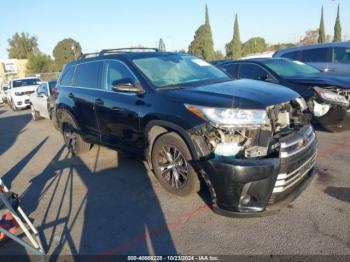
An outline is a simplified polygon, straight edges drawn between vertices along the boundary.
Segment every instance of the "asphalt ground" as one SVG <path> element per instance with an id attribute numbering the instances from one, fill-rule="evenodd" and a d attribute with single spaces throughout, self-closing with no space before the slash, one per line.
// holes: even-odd
<path id="1" fill-rule="evenodd" d="M 92 254 L 96 255 L 115 254 L 152 255 L 167 254 L 200 255 L 204 254 L 221 255 L 350 255 L 350 131 L 339 133 L 317 132 L 319 143 L 319 150 L 317 164 L 317 172 L 311 184 L 296 201 L 276 214 L 264 217 L 239 219 L 220 216 L 214 213 L 208 206 L 208 191 L 185 198 L 176 197 L 164 191 L 143 161 L 97 145 L 89 152 L 79 157 L 71 158 L 64 146 L 62 137 L 49 120 L 32 121 L 29 110 L 13 112 L 5 105 L 0 105 L 0 174 L 7 185 L 22 196 L 22 206 L 39 230 L 45 250 L 49 254 L 65 255 L 76 254 Z M 13 241 L 8 241 L 0 246 L 0 254 L 28 254 L 25 250 Z"/>

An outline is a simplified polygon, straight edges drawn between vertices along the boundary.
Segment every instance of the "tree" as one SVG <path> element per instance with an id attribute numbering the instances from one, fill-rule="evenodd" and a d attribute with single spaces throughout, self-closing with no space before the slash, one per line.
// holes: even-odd
<path id="1" fill-rule="evenodd" d="M 326 41 L 326 36 L 324 22 L 324 17 L 323 8 L 322 6 L 321 13 L 321 18 L 320 22 L 319 31 L 318 43 L 325 43 Z"/>
<path id="2" fill-rule="evenodd" d="M 215 60 L 220 60 L 224 59 L 224 56 L 222 52 L 223 51 L 217 50 L 215 52 Z"/>
<path id="3" fill-rule="evenodd" d="M 252 37 L 254 38 L 250 38 L 249 40 L 242 44 L 242 52 L 241 50 L 242 56 L 245 56 L 250 54 L 253 54 L 265 51 L 267 50 L 268 46 L 266 43 L 265 39 L 260 37 Z"/>
<path id="4" fill-rule="evenodd" d="M 342 41 L 341 32 L 340 14 L 339 10 L 339 6 L 338 4 L 337 15 L 336 20 L 334 28 L 334 35 L 333 42 L 338 42 Z"/>
<path id="5" fill-rule="evenodd" d="M 158 47 L 159 51 L 166 51 L 166 47 L 164 42 L 162 38 L 160 38 L 159 42 L 159 46 Z"/>
<path id="6" fill-rule="evenodd" d="M 319 40 L 319 29 L 314 29 L 316 30 L 310 30 L 306 31 L 304 38 L 299 42 L 303 45 L 314 44 L 316 44 Z"/>
<path id="7" fill-rule="evenodd" d="M 213 40 L 209 18 L 208 8 L 206 5 L 205 14 L 205 23 L 202 25 L 196 30 L 194 38 L 189 47 L 189 53 L 205 59 L 210 61 L 215 59 L 215 56 Z"/>
<path id="8" fill-rule="evenodd" d="M 237 59 L 241 57 L 241 47 L 240 34 L 239 30 L 238 17 L 236 13 L 235 17 L 234 26 L 233 39 L 225 46 L 226 48 L 226 55 L 228 58 Z"/>
<path id="9" fill-rule="evenodd" d="M 38 52 L 38 38 L 35 36 L 31 36 L 27 33 L 22 32 L 21 34 L 17 33 L 14 34 L 8 41 L 10 47 L 7 49 L 9 58 L 24 59 L 30 58 L 29 57 L 29 56 Z"/>
<path id="10" fill-rule="evenodd" d="M 71 38 L 67 38 L 57 43 L 53 51 L 53 55 L 55 59 L 56 69 L 57 70 L 61 70 L 64 64 L 65 64 L 71 61 L 78 59 L 82 53 L 81 47 L 79 43 Z"/>
<path id="11" fill-rule="evenodd" d="M 28 62 L 26 68 L 27 66 L 27 73 L 32 73 L 30 74 L 37 73 L 43 73 L 52 72 L 53 70 L 53 65 L 54 65 L 53 61 L 50 56 L 47 55 L 39 52 L 40 53 L 33 54 L 29 56 Z"/>

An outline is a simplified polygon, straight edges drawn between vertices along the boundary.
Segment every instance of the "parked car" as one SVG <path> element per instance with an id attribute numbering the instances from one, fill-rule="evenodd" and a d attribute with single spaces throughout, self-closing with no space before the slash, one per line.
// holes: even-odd
<path id="1" fill-rule="evenodd" d="M 217 66 L 223 69 L 234 79 L 252 79 L 275 83 L 285 86 L 297 92 L 306 100 L 309 107 L 314 116 L 313 120 L 323 127 L 331 131 L 345 130 L 350 128 L 350 77 L 338 76 L 325 73 L 309 65 L 299 62 L 281 58 L 263 58 L 257 59 L 217 62 L 216 63 Z"/>
<path id="2" fill-rule="evenodd" d="M 317 140 L 307 114 L 305 101 L 295 92 L 287 88 L 273 84 L 250 80 L 232 81 L 225 73 L 199 58 L 186 54 L 141 50 L 142 52 L 127 49 L 103 50 L 95 57 L 82 59 L 66 64 L 58 82 L 58 95 L 56 103 L 57 124 L 62 132 L 67 146 L 72 153 L 76 155 L 89 150 L 92 144 L 101 144 L 108 147 L 145 156 L 151 168 L 163 187 L 171 193 L 183 196 L 196 192 L 200 189 L 200 180 L 202 177 L 212 195 L 213 209 L 218 213 L 228 215 L 258 215 L 278 209 L 282 204 L 295 199 L 311 180 L 316 159 Z"/>
<path id="3" fill-rule="evenodd" d="M 316 67 L 325 72 L 350 76 L 350 42 L 338 42 L 336 43 L 328 43 L 288 48 L 279 50 L 274 53 L 273 57 L 282 57 L 300 61 L 307 63 Z"/>
<path id="4" fill-rule="evenodd" d="M 30 102 L 29 95 L 30 95 L 35 92 L 36 88 L 38 87 L 40 83 L 40 79 L 35 77 L 29 77 L 27 78 L 22 78 L 18 79 L 10 80 L 9 85 L 9 90 L 7 94 L 7 97 L 8 103 L 14 111 L 18 109 L 22 109 L 26 108 L 30 106 Z"/>
<path id="5" fill-rule="evenodd" d="M 0 95 L 1 99 L 5 102 L 7 101 L 7 97 L 8 85 L 6 84 L 2 84 L 1 87 L 0 91 Z"/>
<path id="6" fill-rule="evenodd" d="M 31 112 L 33 120 L 38 120 L 41 118 L 51 119 L 52 117 L 52 112 L 54 105 L 55 98 L 53 95 L 53 91 L 56 86 L 57 81 L 55 80 L 51 80 L 47 82 L 41 82 L 41 83 L 37 88 L 34 93 L 31 94 L 30 97 Z"/>

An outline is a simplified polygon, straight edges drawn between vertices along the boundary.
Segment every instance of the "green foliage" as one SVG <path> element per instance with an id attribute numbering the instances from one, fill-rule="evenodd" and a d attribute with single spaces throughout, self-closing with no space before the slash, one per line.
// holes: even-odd
<path id="1" fill-rule="evenodd" d="M 205 19 L 205 23 L 198 28 L 195 33 L 194 39 L 191 43 L 189 47 L 189 53 L 207 60 L 210 61 L 215 59 L 215 55 L 212 34 L 209 19 L 208 9 L 206 5 Z"/>
<path id="2" fill-rule="evenodd" d="M 27 33 L 22 32 L 21 34 L 17 33 L 14 34 L 8 41 L 10 47 L 7 49 L 9 58 L 24 59 L 30 58 L 29 57 L 29 56 L 38 52 L 38 44 L 37 42 L 38 40 L 36 36 L 31 36 Z"/>
<path id="3" fill-rule="evenodd" d="M 76 41 L 70 38 L 66 38 L 68 39 L 63 39 L 62 41 L 58 42 L 53 51 L 53 55 L 55 59 L 56 69 L 56 70 L 60 71 L 62 69 L 63 65 L 79 58 L 82 53 L 82 50 L 80 44 Z"/>
<path id="4" fill-rule="evenodd" d="M 338 42 L 342 41 L 341 32 L 340 14 L 339 10 L 339 6 L 338 4 L 337 15 L 336 20 L 334 28 L 334 35 L 333 42 Z"/>
<path id="5" fill-rule="evenodd" d="M 215 52 L 215 60 L 220 60 L 224 59 L 224 56 L 222 52 L 223 51 L 217 50 Z"/>
<path id="6" fill-rule="evenodd" d="M 266 51 L 268 46 L 266 43 L 264 38 L 258 37 L 253 37 L 255 38 L 250 38 L 249 40 L 242 44 L 242 56 L 246 56 L 250 54 L 253 54 L 261 52 Z"/>
<path id="7" fill-rule="evenodd" d="M 159 51 L 166 51 L 166 47 L 164 42 L 162 38 L 160 38 L 159 42 L 159 46 L 158 47 Z"/>
<path id="8" fill-rule="evenodd" d="M 325 43 L 326 41 L 326 36 L 324 22 L 324 15 L 323 8 L 322 6 L 321 13 L 321 17 L 319 31 L 318 43 Z"/>
<path id="9" fill-rule="evenodd" d="M 268 47 L 268 50 L 272 50 L 273 51 L 286 48 L 297 46 L 295 43 L 278 43 L 280 44 L 275 44 Z"/>
<path id="10" fill-rule="evenodd" d="M 226 57 L 229 58 L 234 59 L 238 59 L 242 56 L 241 51 L 241 44 L 239 28 L 238 19 L 237 13 L 235 16 L 234 26 L 233 39 L 225 46 L 226 50 Z"/>
<path id="11" fill-rule="evenodd" d="M 52 72 L 54 65 L 53 61 L 50 56 L 47 55 L 39 52 L 39 53 L 34 54 L 30 55 L 28 60 L 27 67 L 27 73 L 31 74 L 38 73 L 43 73 Z"/>

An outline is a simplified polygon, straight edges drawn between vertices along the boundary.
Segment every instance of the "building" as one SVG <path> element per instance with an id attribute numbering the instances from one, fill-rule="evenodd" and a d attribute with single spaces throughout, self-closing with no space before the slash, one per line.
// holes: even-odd
<path id="1" fill-rule="evenodd" d="M 26 71 L 27 59 L 0 59 L 0 84 L 6 82 L 7 82 L 11 79 L 23 77 L 25 77 L 26 73 Z"/>

